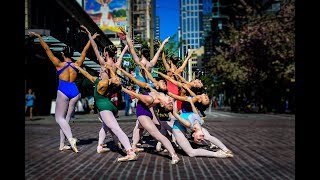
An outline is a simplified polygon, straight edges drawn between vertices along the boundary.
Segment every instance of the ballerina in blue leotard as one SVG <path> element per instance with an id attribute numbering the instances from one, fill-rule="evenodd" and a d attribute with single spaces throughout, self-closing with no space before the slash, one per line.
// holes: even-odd
<path id="1" fill-rule="evenodd" d="M 57 71 L 57 74 L 59 79 L 59 83 L 57 93 L 55 113 L 55 118 L 60 127 L 60 145 L 59 150 L 63 150 L 72 149 L 76 152 L 78 152 L 76 145 L 77 139 L 73 137 L 69 123 L 71 116 L 76 104 L 80 97 L 78 89 L 75 83 L 78 71 L 74 66 L 75 63 L 81 66 L 85 58 L 86 53 L 90 46 L 90 40 L 86 45 L 83 50 L 78 60 L 74 62 L 72 60 L 73 52 L 69 46 L 65 47 L 62 52 L 63 61 L 61 61 L 54 55 L 49 47 L 39 34 L 34 32 L 30 32 L 30 36 L 36 36 L 39 40 L 41 45 L 44 49 L 48 57 L 55 66 Z M 71 146 L 66 146 L 64 142 L 65 140 L 65 136 L 66 136 Z M 98 35 L 95 33 L 94 38 Z"/>

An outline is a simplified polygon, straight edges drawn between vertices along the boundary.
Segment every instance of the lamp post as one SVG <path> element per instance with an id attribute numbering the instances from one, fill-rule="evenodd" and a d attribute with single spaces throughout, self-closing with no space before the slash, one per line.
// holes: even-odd
<path id="1" fill-rule="evenodd" d="M 210 91 L 211 99 L 209 107 L 209 111 L 210 115 L 212 111 L 212 106 L 213 102 L 212 104 L 213 96 L 213 92 L 214 84 L 211 84 L 210 87 Z"/>

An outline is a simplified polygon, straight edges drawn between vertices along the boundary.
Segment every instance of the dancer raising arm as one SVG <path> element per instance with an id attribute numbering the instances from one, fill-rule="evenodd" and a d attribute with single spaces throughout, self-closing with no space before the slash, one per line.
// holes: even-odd
<path id="1" fill-rule="evenodd" d="M 76 103 L 80 98 L 78 89 L 75 83 L 77 76 L 77 69 L 73 66 L 77 65 L 81 66 L 85 58 L 87 51 L 90 46 L 90 40 L 86 45 L 83 50 L 78 60 L 73 63 L 73 52 L 69 46 L 65 47 L 62 51 L 63 62 L 61 61 L 54 55 L 49 47 L 39 34 L 34 32 L 29 32 L 30 35 L 39 38 L 40 43 L 49 58 L 55 67 L 57 71 L 59 82 L 57 93 L 55 112 L 55 118 L 60 127 L 60 145 L 59 150 L 66 150 L 71 148 L 65 145 L 64 141 L 66 136 L 72 148 L 75 152 L 79 152 L 76 146 L 76 140 L 73 136 L 69 123 L 69 121 L 74 110 Z M 98 35 L 96 34 L 92 37 L 94 38 Z"/>
<path id="2" fill-rule="evenodd" d="M 171 73 L 181 74 L 188 63 L 188 62 L 192 56 L 193 52 L 189 53 L 185 60 L 184 60 L 182 65 L 178 68 L 177 68 L 175 63 L 177 63 L 177 57 L 173 56 L 170 56 L 169 59 L 169 64 L 166 60 L 165 54 L 166 53 L 162 52 L 162 61 L 167 72 L 168 73 L 170 72 Z M 171 78 L 173 74 L 168 74 Z"/>
<path id="3" fill-rule="evenodd" d="M 88 79 L 95 84 L 94 92 L 94 96 L 97 107 L 99 111 L 99 115 L 101 119 L 105 124 L 117 137 L 121 143 L 124 147 L 127 153 L 127 156 L 118 158 L 118 161 L 127 161 L 136 160 L 137 158 L 136 154 L 134 153 L 132 148 L 130 144 L 129 138 L 127 136 L 120 127 L 115 117 L 118 110 L 110 100 L 107 96 L 114 91 L 119 90 L 121 87 L 119 78 L 115 74 L 112 69 L 112 67 L 108 66 L 105 68 L 111 72 L 102 74 L 102 79 L 91 75 L 80 67 L 76 66 L 77 69 Z M 99 145 L 102 146 L 104 138 L 99 138 Z M 111 78 L 107 75 L 110 73 Z"/>
<path id="4" fill-rule="evenodd" d="M 144 129 L 138 119 L 137 118 L 136 124 L 133 130 L 133 135 L 132 139 L 133 141 L 132 146 L 136 153 L 137 152 L 143 151 L 143 149 L 141 148 L 137 148 L 137 145 L 139 141 L 143 134 Z M 117 67 L 124 75 L 130 79 L 136 84 L 140 87 L 140 93 L 145 94 L 147 93 L 152 89 L 150 84 L 145 82 L 140 81 L 132 75 L 121 68 L 122 67 L 117 66 Z M 151 118 L 153 123 L 154 123 L 158 130 L 162 129 L 160 123 L 157 118 Z M 163 88 L 166 88 L 165 84 L 161 83 L 158 84 L 160 85 L 156 84 L 156 85 Z M 154 112 L 153 108 L 149 108 L 150 113 L 153 114 L 149 117 L 153 117 Z M 137 102 L 137 107 L 140 106 L 141 106 L 141 101 L 139 105 Z M 137 116 L 138 118 L 138 113 Z M 139 64 L 140 66 L 140 63 Z"/>
<path id="5" fill-rule="evenodd" d="M 101 71 L 103 74 L 106 63 L 107 64 L 112 67 L 112 68 L 115 72 L 116 68 L 115 66 L 117 65 L 121 66 L 123 56 L 128 49 L 128 46 L 126 45 L 121 53 L 120 57 L 117 59 L 116 60 L 117 48 L 113 44 L 108 46 L 104 47 L 103 52 L 103 57 L 100 53 L 97 45 L 88 29 L 85 26 L 81 25 L 81 29 L 86 33 L 88 34 L 89 39 L 91 43 L 96 56 L 100 64 L 101 68 L 100 72 Z"/>
<path id="6" fill-rule="evenodd" d="M 149 132 L 149 134 L 153 137 L 158 141 L 160 141 L 169 152 L 172 158 L 171 164 L 176 164 L 180 160 L 170 142 L 165 136 L 161 134 L 155 125 L 151 120 L 153 119 L 153 115 L 150 110 L 149 108 L 151 108 L 157 105 L 159 105 L 168 111 L 171 111 L 173 108 L 173 104 L 171 98 L 163 93 L 159 92 L 151 88 L 151 92 L 150 93 L 146 91 L 144 94 L 139 94 L 122 87 L 122 90 L 127 93 L 137 98 L 138 100 L 136 111 L 136 114 L 140 125 Z M 151 86 L 149 84 L 141 82 L 141 84 L 139 83 L 143 88 Z M 134 76 L 132 80 L 137 82 L 139 80 L 135 80 Z M 136 141 L 140 139 L 137 139 L 137 140 L 133 138 L 133 141 Z M 132 142 L 135 144 L 138 142 Z M 128 77 L 131 78 L 133 77 Z"/>

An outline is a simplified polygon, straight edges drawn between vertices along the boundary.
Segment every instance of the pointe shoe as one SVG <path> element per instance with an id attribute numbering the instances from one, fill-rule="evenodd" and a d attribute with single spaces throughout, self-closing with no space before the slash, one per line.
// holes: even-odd
<path id="1" fill-rule="evenodd" d="M 131 154 L 123 157 L 118 158 L 117 161 L 120 162 L 133 161 L 137 160 L 137 155 L 134 153 Z"/>
<path id="2" fill-rule="evenodd" d="M 157 142 L 156 149 L 157 152 L 159 152 L 163 150 L 161 147 L 162 146 L 161 142 Z"/>
<path id="3" fill-rule="evenodd" d="M 135 152 L 135 153 L 144 151 L 144 148 L 140 148 L 136 147 L 138 146 L 138 144 L 134 145 L 136 144 L 131 144 L 132 146 L 133 152 Z"/>
<path id="4" fill-rule="evenodd" d="M 122 150 L 123 148 L 122 149 L 122 145 L 119 141 L 117 144 L 117 147 Z"/>
<path id="5" fill-rule="evenodd" d="M 229 157 L 234 157 L 234 155 L 232 151 L 230 150 L 226 150 L 228 151 L 224 151 L 226 155 L 227 159 Z"/>
<path id="6" fill-rule="evenodd" d="M 172 156 L 171 164 L 177 164 L 180 160 L 180 158 L 176 155 L 178 154 L 176 154 Z"/>
<path id="7" fill-rule="evenodd" d="M 97 149 L 97 153 L 102 153 L 110 151 L 110 149 L 106 147 L 100 146 L 98 146 Z"/>
<path id="8" fill-rule="evenodd" d="M 137 152 L 143 152 L 144 150 L 144 148 L 139 148 L 135 147 L 134 149 L 133 147 L 133 151 L 136 153 Z"/>
<path id="9" fill-rule="evenodd" d="M 76 145 L 77 139 L 75 138 L 71 138 L 69 142 L 70 142 L 71 147 L 77 154 L 79 152 Z"/>
<path id="10" fill-rule="evenodd" d="M 64 146 L 59 148 L 60 151 L 69 150 L 71 149 L 71 147 L 66 145 L 64 145 Z"/>
<path id="11" fill-rule="evenodd" d="M 220 149 L 214 153 L 218 153 L 216 155 L 216 157 L 222 158 L 226 158 L 231 157 L 231 155 L 226 153 L 226 152 Z"/>

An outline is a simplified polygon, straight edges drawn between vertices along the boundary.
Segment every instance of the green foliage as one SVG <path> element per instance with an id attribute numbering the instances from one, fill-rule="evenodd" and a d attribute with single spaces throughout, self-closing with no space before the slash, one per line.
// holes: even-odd
<path id="1" fill-rule="evenodd" d="M 280 11 L 276 13 L 256 14 L 251 11 L 245 16 L 246 20 L 236 27 L 233 22 L 229 24 L 227 31 L 222 32 L 219 36 L 222 41 L 221 45 L 216 47 L 217 54 L 212 57 L 209 63 L 215 65 L 209 70 L 216 76 L 223 77 L 224 80 L 229 83 L 234 90 L 242 90 L 248 92 L 241 92 L 249 95 L 253 90 L 262 96 L 272 91 L 280 97 L 286 95 L 282 92 L 289 87 L 288 82 L 292 82 L 295 78 L 295 28 L 294 21 L 295 17 L 294 6 L 294 1 L 283 1 Z"/>

